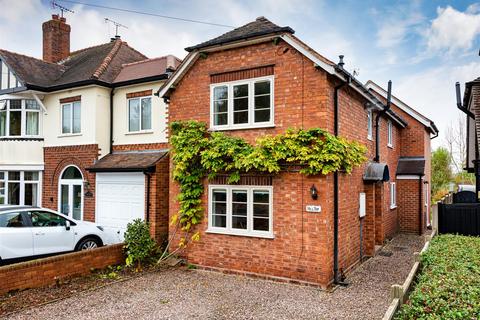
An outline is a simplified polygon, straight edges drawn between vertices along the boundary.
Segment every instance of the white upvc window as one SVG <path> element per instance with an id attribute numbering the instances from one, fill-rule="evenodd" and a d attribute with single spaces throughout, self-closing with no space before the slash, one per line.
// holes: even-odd
<path id="1" fill-rule="evenodd" d="M 428 184 L 425 183 L 424 186 L 424 192 L 425 206 L 428 207 L 429 193 L 429 188 Z"/>
<path id="2" fill-rule="evenodd" d="M 367 138 L 370 140 L 374 139 L 373 138 L 373 114 L 372 110 L 368 110 L 367 113 Z"/>
<path id="3" fill-rule="evenodd" d="M 253 186 L 209 185 L 208 207 L 208 232 L 234 235 L 273 238 L 273 211 L 272 186 Z"/>
<path id="4" fill-rule="evenodd" d="M 387 145 L 389 147 L 393 147 L 393 126 L 391 121 L 389 119 L 387 122 L 387 140 L 388 138 Z"/>
<path id="5" fill-rule="evenodd" d="M 40 107 L 36 101 L 31 99 L 10 99 L 0 101 L 0 137 L 39 137 L 40 133 Z"/>
<path id="6" fill-rule="evenodd" d="M 211 85 L 211 99 L 210 118 L 211 128 L 221 130 L 267 127 L 274 125 L 274 76 L 263 77 Z"/>
<path id="7" fill-rule="evenodd" d="M 151 97 L 141 97 L 139 98 L 134 98 L 128 99 L 128 132 L 135 132 L 150 131 L 152 128 L 152 109 L 151 105 L 152 101 Z"/>
<path id="8" fill-rule="evenodd" d="M 396 198 L 396 184 L 395 182 L 391 182 L 390 185 L 390 208 L 393 209 L 397 207 Z"/>
<path id="9" fill-rule="evenodd" d="M 41 175 L 39 171 L 0 171 L 0 204 L 21 205 L 40 206 L 41 182 Z"/>
<path id="10" fill-rule="evenodd" d="M 77 134 L 81 134 L 81 102 L 79 101 L 69 103 L 65 103 L 61 105 L 61 116 L 62 134 L 66 135 Z"/>

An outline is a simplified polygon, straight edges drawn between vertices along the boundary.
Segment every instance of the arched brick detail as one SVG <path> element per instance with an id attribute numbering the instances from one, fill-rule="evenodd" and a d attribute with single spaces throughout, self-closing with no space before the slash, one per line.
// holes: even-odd
<path id="1" fill-rule="evenodd" d="M 58 210 L 59 186 L 59 181 L 60 175 L 65 168 L 73 164 L 80 169 L 84 180 L 88 181 L 89 185 L 88 190 L 84 190 L 83 216 L 86 221 L 95 221 L 95 174 L 87 171 L 86 168 L 90 167 L 98 158 L 98 145 L 94 144 L 88 145 L 71 146 L 53 147 L 45 147 L 44 151 L 45 167 L 44 172 L 42 201 L 43 206 L 54 210 Z M 86 195 L 87 191 L 91 196 Z"/>

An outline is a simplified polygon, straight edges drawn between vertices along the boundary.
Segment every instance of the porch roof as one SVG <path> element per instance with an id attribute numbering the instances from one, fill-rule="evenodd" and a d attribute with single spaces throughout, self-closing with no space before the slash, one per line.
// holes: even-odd
<path id="1" fill-rule="evenodd" d="M 89 171 L 94 172 L 154 172 L 156 163 L 166 156 L 168 154 L 168 150 L 146 150 L 142 151 L 133 151 L 115 152 L 107 155 L 98 161 L 92 166 L 86 169 Z"/>

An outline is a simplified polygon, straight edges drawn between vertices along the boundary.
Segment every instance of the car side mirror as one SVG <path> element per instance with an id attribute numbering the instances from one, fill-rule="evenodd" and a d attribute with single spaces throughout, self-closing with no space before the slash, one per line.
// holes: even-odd
<path id="1" fill-rule="evenodd" d="M 69 220 L 66 220 L 65 227 L 67 231 L 69 231 L 71 227 L 71 224 Z"/>

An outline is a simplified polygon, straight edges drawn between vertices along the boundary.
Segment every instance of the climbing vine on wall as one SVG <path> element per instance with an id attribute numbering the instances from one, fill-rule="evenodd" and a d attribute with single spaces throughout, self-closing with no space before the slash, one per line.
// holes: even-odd
<path id="1" fill-rule="evenodd" d="M 179 247 L 185 246 L 188 241 L 200 239 L 198 232 L 187 238 L 193 227 L 203 219 L 203 209 L 201 205 L 201 197 L 204 191 L 203 186 L 203 179 L 207 176 L 210 180 L 220 173 L 229 175 L 228 182 L 235 183 L 239 181 L 241 173 L 252 171 L 258 172 L 279 173 L 282 169 L 282 165 L 293 164 L 300 166 L 300 173 L 307 175 L 326 174 L 341 170 L 350 173 L 354 167 L 359 165 L 366 160 L 366 147 L 359 143 L 335 136 L 322 129 L 317 128 L 309 129 L 289 129 L 283 134 L 272 136 L 268 135 L 257 139 L 256 144 L 252 145 L 241 138 L 231 136 L 221 132 L 209 132 L 205 123 L 192 121 L 171 122 L 171 138 L 173 167 L 173 179 L 180 184 L 180 192 L 178 199 L 180 206 L 178 213 L 173 216 L 172 221 L 184 234 L 181 238 Z"/>

